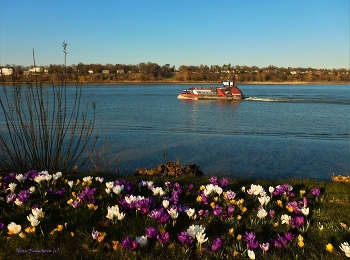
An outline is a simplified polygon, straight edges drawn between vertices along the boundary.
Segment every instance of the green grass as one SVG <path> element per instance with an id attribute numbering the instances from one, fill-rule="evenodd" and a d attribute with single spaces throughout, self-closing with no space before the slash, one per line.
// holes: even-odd
<path id="1" fill-rule="evenodd" d="M 211 176 L 197 177 L 180 177 L 176 178 L 141 176 L 121 176 L 89 173 L 89 174 L 65 174 L 55 181 L 51 180 L 38 182 L 27 180 L 21 182 L 4 173 L 0 183 L 0 222 L 5 224 L 0 233 L 0 259 L 179 259 L 248 259 L 248 244 L 243 240 L 245 232 L 254 232 L 259 244 L 269 242 L 271 247 L 264 254 L 260 248 L 254 249 L 256 259 L 348 259 L 338 246 L 345 242 L 350 243 L 350 184 L 299 179 L 281 180 L 229 179 L 228 185 L 223 187 L 223 191 L 232 191 L 236 193 L 235 200 L 224 199 L 226 195 L 213 192 L 208 195 L 208 205 L 198 200 L 198 195 L 202 192 L 201 187 L 209 184 Z M 134 209 L 128 211 L 121 206 L 122 200 L 129 194 L 138 195 L 155 200 L 150 210 L 162 207 L 163 197 L 172 198 L 175 182 L 184 190 L 178 197 L 178 205 L 194 208 L 197 215 L 196 219 L 190 219 L 186 212 L 180 212 L 174 224 L 171 219 L 161 224 L 155 219 Z M 257 215 L 259 204 L 258 196 L 246 194 L 251 185 L 260 185 L 270 197 L 269 187 L 286 184 L 292 185 L 295 197 L 285 196 L 271 196 L 270 202 L 263 207 L 267 210 L 275 210 L 275 217 L 271 220 L 268 215 L 260 221 Z M 300 190 L 304 190 L 308 202 L 309 214 L 304 218 L 311 225 L 306 229 L 306 223 L 297 229 L 290 225 L 281 223 L 281 216 L 285 214 L 293 217 L 302 215 L 301 213 L 289 212 L 286 207 L 287 203 L 293 201 L 302 202 Z M 167 232 L 170 240 L 163 244 L 155 238 L 149 238 L 146 247 L 139 246 L 134 252 L 122 246 L 122 241 L 127 237 L 134 241 L 137 236 L 145 236 L 145 228 L 152 226 L 158 228 L 158 234 Z M 177 237 L 179 233 L 187 230 L 192 225 L 203 225 L 208 240 L 199 246 L 196 239 L 188 246 L 184 246 Z M 18 196 L 21 190 L 27 190 L 34 185 L 35 190 L 20 207 L 13 202 L 7 203 L 7 197 L 11 192 L 8 187 L 9 182 L 18 184 L 12 193 Z M 110 195 L 105 191 L 107 181 L 123 181 L 133 186 L 132 190 Z M 89 208 L 83 198 L 79 207 L 75 208 L 66 202 L 70 200 L 76 201 L 84 189 L 92 189 L 96 188 L 90 197 L 93 201 L 93 206 L 97 206 L 96 210 Z M 36 203 L 44 212 L 40 217 L 34 233 L 28 233 L 24 230 L 32 225 L 27 218 Z M 119 204 L 119 211 L 125 213 L 125 219 L 112 221 L 107 218 L 107 208 Z M 274 248 L 272 241 L 289 231 L 293 234 L 294 239 L 280 248 Z M 138 180 L 152 181 L 155 187 L 161 188 L 166 193 L 162 196 L 156 195 L 147 187 L 138 185 Z M 229 217 L 214 214 L 213 207 L 218 206 L 225 212 L 230 205 L 236 209 Z M 12 222 L 21 225 L 21 233 L 9 235 L 7 225 Z M 216 252 L 211 249 L 214 238 L 222 239 L 222 245 Z M 92 231 L 96 231 L 106 235 L 99 241 L 93 238 Z M 315 187 L 321 190 L 321 197 L 315 197 L 310 193 Z M 303 237 L 304 246 L 301 248 L 298 244 L 298 235 Z M 209 216 L 199 216 L 200 210 L 208 210 Z M 93 177 L 91 183 L 82 181 L 88 175 Z M 325 246 L 330 243 L 333 247 L 332 253 L 327 251 Z M 95 180 L 96 176 L 103 176 L 105 180 L 101 183 Z M 63 188 L 66 190 L 60 195 L 50 195 Z M 73 181 L 74 185 L 71 189 L 67 181 Z M 189 183 L 194 185 L 193 190 L 188 190 Z M 172 185 L 169 189 L 165 184 L 167 181 Z M 58 225 L 62 225 L 62 229 L 56 230 Z M 280 207 L 278 199 L 283 203 Z M 223 180 L 219 176 L 218 181 Z M 241 191 L 244 185 L 245 191 Z"/>

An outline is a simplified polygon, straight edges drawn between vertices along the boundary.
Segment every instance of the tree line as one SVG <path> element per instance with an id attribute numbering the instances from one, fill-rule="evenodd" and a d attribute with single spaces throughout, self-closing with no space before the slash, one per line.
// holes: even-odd
<path id="1" fill-rule="evenodd" d="M 107 83 L 120 82 L 152 82 L 156 81 L 165 82 L 219 82 L 225 80 L 233 80 L 236 78 L 240 82 L 321 82 L 339 83 L 350 81 L 350 70 L 344 68 L 338 69 L 328 69 L 304 68 L 300 67 L 296 68 L 292 67 L 287 68 L 270 65 L 266 67 L 248 66 L 243 66 L 227 64 L 221 65 L 202 65 L 197 66 L 189 65 L 182 65 L 177 68 L 169 64 L 159 65 L 156 63 L 148 62 L 135 65 L 119 64 L 85 64 L 81 63 L 64 66 L 52 64 L 38 68 L 18 66 L 6 66 L 12 67 L 14 71 L 13 75 L 8 75 L 7 80 L 12 79 L 20 81 L 25 81 L 36 75 L 40 74 L 42 80 L 50 82 L 62 80 L 63 76 L 67 82 L 98 83 L 105 82 Z"/>

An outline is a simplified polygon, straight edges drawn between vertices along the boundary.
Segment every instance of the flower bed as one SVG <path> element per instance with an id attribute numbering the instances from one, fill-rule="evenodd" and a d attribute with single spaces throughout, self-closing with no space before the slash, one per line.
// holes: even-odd
<path id="1" fill-rule="evenodd" d="M 315 259 L 319 257 L 350 257 L 350 249 L 348 241 L 331 241 L 323 246 L 323 250 L 309 255 L 304 251 L 309 243 L 311 234 L 322 234 L 326 224 L 314 221 L 324 202 L 324 195 L 318 187 L 307 190 L 301 189 L 297 190 L 288 184 L 283 184 L 266 187 L 257 184 L 245 185 L 237 190 L 230 189 L 230 179 L 213 177 L 204 184 L 198 185 L 166 181 L 158 185 L 152 180 L 139 180 L 133 182 L 125 179 L 108 181 L 101 177 L 86 176 L 81 179 L 71 180 L 64 178 L 60 172 L 53 174 L 43 171 L 30 171 L 24 174 L 12 173 L 1 178 L 0 204 L 2 209 L 0 217 L 0 240 L 7 244 L 7 248 L 23 258 L 31 254 L 47 253 L 68 256 L 71 249 L 70 244 L 75 245 L 75 256 L 90 257 L 109 257 L 133 259 L 149 259 L 166 254 L 171 259 L 195 259 L 199 258 L 214 259 L 228 259 L 232 257 L 247 259 L 276 259 L 283 255 L 298 255 L 302 258 L 308 256 Z M 349 238 L 350 230 L 345 222 L 341 228 L 346 233 L 343 238 Z M 5 249 L 1 249 L 1 253 L 8 253 Z"/>

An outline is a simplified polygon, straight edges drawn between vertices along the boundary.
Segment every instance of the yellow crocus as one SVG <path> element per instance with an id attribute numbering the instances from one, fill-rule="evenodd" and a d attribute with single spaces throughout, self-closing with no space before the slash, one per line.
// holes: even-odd
<path id="1" fill-rule="evenodd" d="M 234 229 L 232 228 L 229 229 L 229 234 L 233 236 L 234 234 Z"/>
<path id="2" fill-rule="evenodd" d="M 200 187 L 201 192 L 202 191 L 205 190 L 205 186 L 203 185 L 201 186 Z"/>
<path id="3" fill-rule="evenodd" d="M 211 202 L 210 205 L 213 209 L 214 209 L 216 205 L 215 206 L 215 202 Z"/>
<path id="4" fill-rule="evenodd" d="M 298 238 L 298 241 L 303 241 L 304 239 L 299 233 L 297 240 Z"/>
<path id="5" fill-rule="evenodd" d="M 119 241 L 112 241 L 112 246 L 115 251 L 117 250 L 119 245 Z"/>
<path id="6" fill-rule="evenodd" d="M 104 232 L 100 232 L 98 237 L 97 240 L 98 242 L 102 242 L 104 239 L 106 235 L 106 233 Z"/>
<path id="7" fill-rule="evenodd" d="M 277 204 L 279 207 L 283 207 L 282 201 L 281 200 L 277 200 Z"/>
<path id="8" fill-rule="evenodd" d="M 331 253 L 332 251 L 333 253 L 333 249 L 334 249 L 332 244 L 328 243 L 326 246 L 326 250 Z"/>
<path id="9" fill-rule="evenodd" d="M 237 220 L 241 220 L 242 216 L 241 218 L 241 215 L 238 215 L 237 218 Z"/>
<path id="10" fill-rule="evenodd" d="M 31 233 L 35 233 L 36 232 L 36 228 L 34 227 L 29 227 L 25 229 L 26 232 L 30 234 Z"/>
<path id="11" fill-rule="evenodd" d="M 302 196 L 307 192 L 305 190 L 300 190 L 300 195 Z"/>
<path id="12" fill-rule="evenodd" d="M 201 202 L 202 200 L 202 196 L 198 196 L 196 200 L 197 202 Z"/>
<path id="13" fill-rule="evenodd" d="M 298 246 L 301 248 L 305 247 L 304 246 L 304 242 L 302 241 L 298 241 Z"/>
<path id="14" fill-rule="evenodd" d="M 293 212 L 294 210 L 292 206 L 288 205 L 286 205 L 286 209 L 290 212 Z"/>
<path id="15" fill-rule="evenodd" d="M 242 239 L 242 235 L 238 234 L 237 236 L 237 240 L 241 240 Z"/>
<path id="16" fill-rule="evenodd" d="M 98 206 L 90 203 L 91 204 L 87 204 L 87 207 L 91 210 L 97 210 Z"/>
<path id="17" fill-rule="evenodd" d="M 246 212 L 247 210 L 247 208 L 246 207 L 242 207 L 241 209 L 242 213 Z"/>

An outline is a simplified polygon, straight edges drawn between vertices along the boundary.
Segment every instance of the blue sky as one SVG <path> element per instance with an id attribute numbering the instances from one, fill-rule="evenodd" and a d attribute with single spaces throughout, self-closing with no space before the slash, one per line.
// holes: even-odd
<path id="1" fill-rule="evenodd" d="M 138 64 L 142 62 L 154 62 L 160 65 L 169 64 L 176 67 L 183 65 L 221 65 L 226 64 L 265 67 L 272 65 L 280 67 L 350 68 L 349 42 L 350 26 L 350 0 L 295 0 L 291 1 L 279 0 L 225 0 L 221 1 L 205 0 L 158 0 L 83 1 L 77 0 L 18 0 L 12 1 L 0 0 L 0 66 L 11 64 L 29 66 L 33 64 L 32 49 L 35 48 L 36 65 L 63 64 L 62 42 L 66 40 L 68 52 L 67 64 L 89 63 L 112 64 Z"/>

